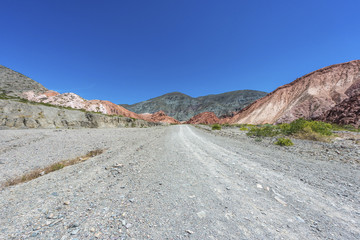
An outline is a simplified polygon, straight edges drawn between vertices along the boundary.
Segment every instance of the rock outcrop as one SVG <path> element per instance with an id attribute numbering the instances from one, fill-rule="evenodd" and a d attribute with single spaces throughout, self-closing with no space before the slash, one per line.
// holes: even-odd
<path id="1" fill-rule="evenodd" d="M 301 117 L 308 119 L 312 119 L 320 117 L 326 112 L 349 97 L 349 93 L 353 94 L 359 91 L 360 79 L 360 60 L 355 60 L 350 62 L 333 65 L 318 70 L 304 76 L 290 83 L 280 87 L 266 96 L 256 101 L 239 112 L 226 121 L 230 123 L 240 123 L 257 124 L 290 122 Z"/>
<path id="2" fill-rule="evenodd" d="M 136 118 L 141 119 L 140 116 L 122 107 L 111 102 L 102 100 L 86 100 L 76 94 L 72 93 L 67 93 L 61 94 L 54 91 L 47 91 L 36 95 L 33 91 L 23 92 L 22 96 L 26 99 L 30 101 L 46 103 L 58 106 L 68 107 L 78 109 L 83 109 L 87 111 L 98 112 L 110 115 L 123 115 L 121 116 Z"/>
<path id="3" fill-rule="evenodd" d="M 97 113 L 86 112 L 81 110 L 71 110 L 53 106 L 53 107 L 40 104 L 30 103 L 26 103 L 15 100 L 4 100 L 0 99 L 0 129 L 13 128 L 95 128 L 130 127 L 145 127 L 159 125 L 161 123 L 153 123 L 132 118 L 106 115 Z"/>
<path id="4" fill-rule="evenodd" d="M 154 122 L 158 122 L 174 124 L 178 124 L 181 123 L 177 120 L 171 117 L 166 115 L 163 111 L 159 111 L 153 114 L 146 113 L 144 114 L 140 114 L 140 117 L 145 120 L 147 121 Z"/>
<path id="5" fill-rule="evenodd" d="M 36 93 L 41 93 L 47 91 L 47 90 L 44 86 L 37 82 L 29 78 L 24 75 L 5 67 L 1 65 L 0 66 L 0 94 L 4 94 L 10 96 L 17 97 L 21 97 L 23 92 L 30 91 L 32 91 Z"/>
<path id="6" fill-rule="evenodd" d="M 213 112 L 218 116 L 228 114 L 234 111 L 238 111 L 257 99 L 266 95 L 265 92 L 250 90 L 242 90 L 238 91 L 235 91 L 218 94 L 210 95 L 194 98 L 182 93 L 178 92 L 169 93 L 149 100 L 131 105 L 123 104 L 121 105 L 129 110 L 139 114 L 146 113 L 154 113 L 160 111 L 164 111 L 168 115 L 180 121 L 187 121 L 192 117 L 202 112 Z"/>
<path id="7" fill-rule="evenodd" d="M 204 112 L 199 114 L 198 114 L 187 121 L 184 123 L 189 124 L 211 124 L 220 123 L 220 119 L 212 112 Z"/>
<path id="8" fill-rule="evenodd" d="M 331 109 L 326 112 L 320 117 L 316 120 L 319 120 L 334 123 L 341 125 L 352 125 L 359 129 L 360 125 L 360 94 L 358 94 L 346 99 L 340 103 L 336 105 Z"/>

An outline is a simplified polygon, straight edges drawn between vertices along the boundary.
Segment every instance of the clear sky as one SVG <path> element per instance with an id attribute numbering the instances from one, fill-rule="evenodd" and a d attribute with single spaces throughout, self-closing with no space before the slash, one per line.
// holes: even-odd
<path id="1" fill-rule="evenodd" d="M 0 64 L 24 74 L 39 82 L 49 89 L 61 92 L 74 92 L 87 99 L 98 99 L 109 100 L 115 103 L 135 103 L 170 92 L 179 91 L 194 97 L 236 90 L 251 89 L 269 92 L 275 90 L 278 86 L 288 83 L 305 74 L 328 65 L 360 59 L 360 0 L 247 0 L 113 0 L 94 1 L 60 0 L 1 0 L 0 60 Z"/>

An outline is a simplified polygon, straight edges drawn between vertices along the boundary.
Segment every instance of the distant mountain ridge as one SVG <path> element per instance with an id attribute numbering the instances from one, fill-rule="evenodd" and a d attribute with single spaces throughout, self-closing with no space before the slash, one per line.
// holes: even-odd
<path id="1" fill-rule="evenodd" d="M 159 111 L 163 111 L 168 115 L 180 121 L 186 121 L 198 114 L 204 112 L 213 112 L 218 116 L 226 115 L 232 112 L 238 111 L 260 98 L 265 96 L 268 93 L 254 90 L 239 90 L 237 91 L 233 91 L 220 94 L 213 94 L 194 98 L 185 94 L 178 92 L 173 92 L 141 102 L 130 105 L 126 104 L 119 104 L 123 107 L 138 114 L 147 113 L 154 113 Z"/>

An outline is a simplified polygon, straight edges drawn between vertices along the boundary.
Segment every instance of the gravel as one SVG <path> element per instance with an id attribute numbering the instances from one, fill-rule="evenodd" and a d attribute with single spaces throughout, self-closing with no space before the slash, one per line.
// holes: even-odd
<path id="1" fill-rule="evenodd" d="M 0 131 L 1 151 L 0 179 L 4 180 L 38 167 L 81 155 L 96 148 L 107 149 L 104 153 L 79 164 L 67 167 L 25 183 L 3 189 L 0 193 L 0 239 L 288 239 L 360 239 L 360 193 L 359 189 L 360 169 L 358 162 L 348 160 L 354 150 L 348 143 L 338 142 L 346 147 L 333 150 L 330 146 L 298 140 L 293 148 L 281 147 L 265 142 L 257 142 L 232 129 L 210 132 L 185 125 L 174 126 L 139 129 L 85 129 L 56 131 L 52 130 L 12 130 Z M 328 161 L 323 153 L 311 155 L 327 148 L 339 157 Z"/>

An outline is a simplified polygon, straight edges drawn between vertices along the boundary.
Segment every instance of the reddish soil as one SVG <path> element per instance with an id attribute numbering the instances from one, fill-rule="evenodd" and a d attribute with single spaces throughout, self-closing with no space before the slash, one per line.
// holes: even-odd
<path id="1" fill-rule="evenodd" d="M 204 112 L 196 115 L 186 122 L 186 124 L 211 124 L 220 123 L 220 119 L 212 112 Z"/>

